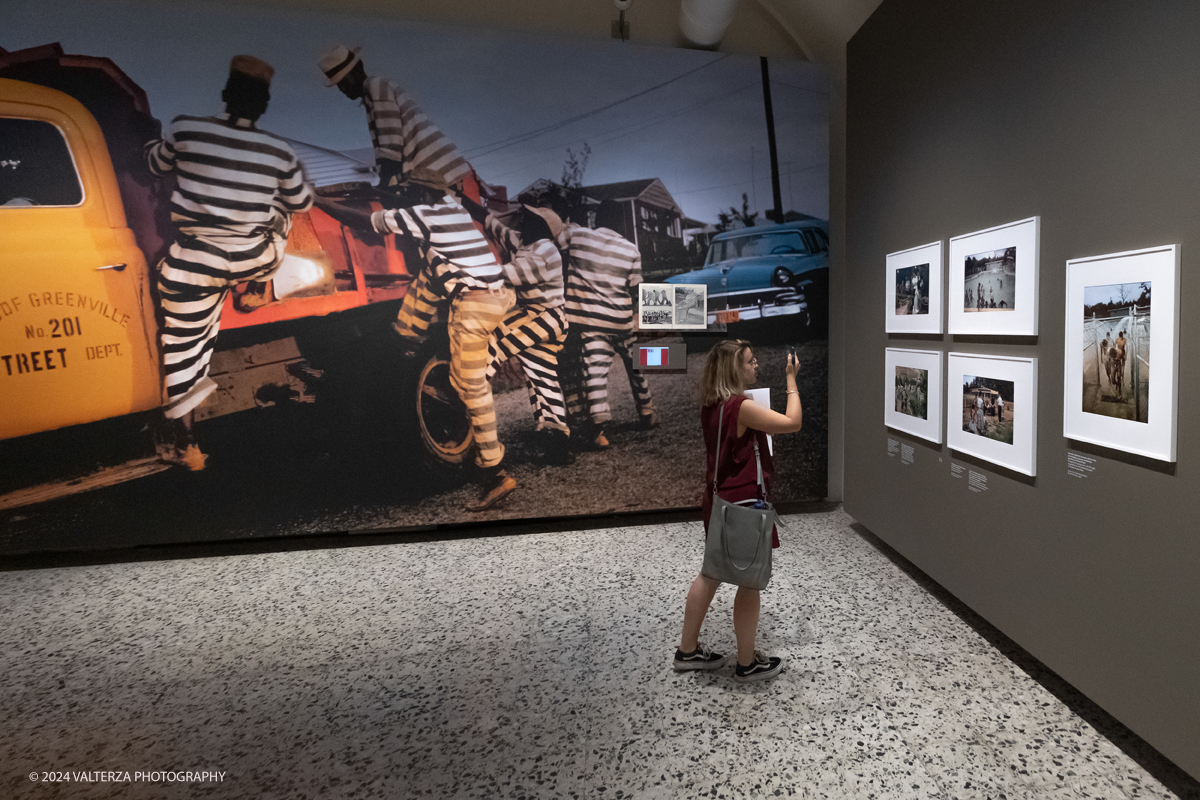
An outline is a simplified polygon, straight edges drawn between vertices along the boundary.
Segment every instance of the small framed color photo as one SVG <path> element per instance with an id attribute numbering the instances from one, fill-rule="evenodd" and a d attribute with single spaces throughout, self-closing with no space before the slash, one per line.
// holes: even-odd
<path id="1" fill-rule="evenodd" d="M 1065 348 L 1064 436 L 1168 462 L 1176 461 L 1180 255 L 1177 244 L 1067 261 L 1067 296 Z"/>
<path id="2" fill-rule="evenodd" d="M 886 255 L 886 333 L 943 333 L 943 243 L 939 241 L 933 243 Z"/>
<path id="3" fill-rule="evenodd" d="M 946 376 L 947 442 L 951 449 L 977 457 L 1030 476 L 1036 475 L 1037 385 L 1037 359 L 957 353 L 948 353 Z"/>
<path id="4" fill-rule="evenodd" d="M 942 353 L 937 351 L 911 350 L 888 347 L 885 351 L 885 377 L 884 418 L 886 426 L 903 431 L 939 444 L 942 442 Z"/>
<path id="5" fill-rule="evenodd" d="M 707 287 L 703 284 L 657 284 L 641 283 L 639 287 L 639 301 L 638 305 L 639 327 L 644 330 L 707 330 Z"/>
<path id="6" fill-rule="evenodd" d="M 1023 220 L 950 239 L 949 276 L 947 282 L 948 326 L 950 334 L 1038 335 L 1038 287 L 1040 236 L 1040 216 Z"/>

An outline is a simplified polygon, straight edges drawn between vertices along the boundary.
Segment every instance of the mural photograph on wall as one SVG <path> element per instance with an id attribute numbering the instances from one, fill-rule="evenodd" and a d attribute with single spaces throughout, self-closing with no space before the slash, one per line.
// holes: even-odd
<path id="1" fill-rule="evenodd" d="M 1064 436 L 1166 461 L 1174 461 L 1177 415 L 1179 247 L 1172 245 L 1067 261 L 1067 324 L 1064 397 Z"/>
<path id="2" fill-rule="evenodd" d="M 784 346 L 799 345 L 806 429 L 776 444 L 776 503 L 825 496 L 828 248 L 828 77 L 815 65 L 772 60 L 766 87 L 759 59 L 718 53 L 523 36 L 410 22 L 196 3 L 184 10 L 129 3 L 19 0 L 8 9 L 0 41 L 0 527 L 7 552 L 90 545 L 87 536 L 113 544 L 396 529 L 433 524 L 695 507 L 700 498 L 704 462 L 694 383 L 707 348 L 724 334 L 706 334 L 707 316 L 746 301 L 746 315 L 726 314 L 728 334 L 754 340 L 762 385 L 783 382 Z M 635 370 L 639 283 L 674 289 L 662 298 L 694 329 L 687 374 Z M 774 202 L 764 94 L 773 98 L 780 200 Z"/>

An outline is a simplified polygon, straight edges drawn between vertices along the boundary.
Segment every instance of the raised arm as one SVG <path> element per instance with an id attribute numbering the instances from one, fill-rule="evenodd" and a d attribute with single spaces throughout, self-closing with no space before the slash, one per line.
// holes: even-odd
<path id="1" fill-rule="evenodd" d="M 747 399 L 740 406 L 738 420 L 738 434 L 742 436 L 747 428 L 757 430 L 773 435 L 799 432 L 802 426 L 802 406 L 797 388 L 796 379 L 800 363 L 789 353 L 786 369 L 787 401 L 786 412 L 781 414 Z"/>

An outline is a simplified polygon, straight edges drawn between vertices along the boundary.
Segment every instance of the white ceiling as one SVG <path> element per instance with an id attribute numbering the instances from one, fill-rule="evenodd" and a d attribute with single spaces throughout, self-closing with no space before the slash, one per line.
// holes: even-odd
<path id="1" fill-rule="evenodd" d="M 611 0 L 502 0 L 333 0 L 224 0 L 232 5 L 259 4 L 313 8 L 342 13 L 395 16 L 436 22 L 600 38 L 609 37 L 611 22 L 618 16 Z M 842 64 L 846 42 L 880 4 L 881 0 L 739 0 L 738 9 L 719 49 L 724 51 L 758 53 L 805 58 L 837 68 Z M 627 14 L 634 42 L 655 45 L 683 45 L 678 29 L 679 0 L 634 0 Z M 193 5 L 192 0 L 141 0 L 158 6 Z"/>

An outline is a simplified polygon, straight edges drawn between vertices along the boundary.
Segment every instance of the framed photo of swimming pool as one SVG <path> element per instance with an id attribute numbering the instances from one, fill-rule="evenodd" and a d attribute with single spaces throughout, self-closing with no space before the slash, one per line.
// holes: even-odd
<path id="1" fill-rule="evenodd" d="M 1038 335 L 1038 296 L 1040 233 L 1040 217 L 1035 217 L 956 237 L 950 239 L 949 276 L 947 282 L 948 326 L 950 334 Z"/>
<path id="2" fill-rule="evenodd" d="M 942 440 L 942 352 L 932 351 L 885 348 L 885 375 L 884 420 L 887 427 L 907 432 L 924 439 L 940 444 Z"/>
<path id="3" fill-rule="evenodd" d="M 886 317 L 885 332 L 890 333 L 943 333 L 943 242 L 932 243 L 886 255 Z"/>
<path id="4" fill-rule="evenodd" d="M 946 377 L 947 443 L 951 449 L 974 456 L 1030 476 L 1036 475 L 1037 383 L 1037 359 L 973 354 L 948 353 Z"/>
<path id="5" fill-rule="evenodd" d="M 1180 246 L 1163 246 L 1067 261 L 1064 411 L 1064 437 L 1164 461 L 1175 462 L 1178 414 L 1178 388 Z"/>

